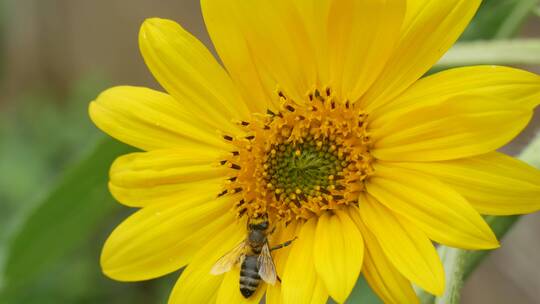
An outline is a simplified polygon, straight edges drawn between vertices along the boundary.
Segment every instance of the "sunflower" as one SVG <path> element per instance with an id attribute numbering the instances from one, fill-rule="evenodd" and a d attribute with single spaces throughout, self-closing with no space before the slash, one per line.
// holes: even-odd
<path id="1" fill-rule="evenodd" d="M 325 303 L 329 297 L 340 303 L 345 302 L 361 273 L 385 303 L 418 303 L 412 283 L 438 296 L 444 291 L 444 272 L 433 242 L 466 249 L 491 249 L 500 246 L 495 236 L 480 214 L 503 215 L 530 213 L 540 209 L 540 171 L 495 150 L 509 142 L 526 126 L 540 100 L 540 77 L 526 71 L 498 66 L 476 66 L 452 69 L 421 78 L 455 42 L 477 10 L 481 0 L 274 0 L 270 1 L 202 0 L 202 10 L 207 27 L 224 68 L 204 45 L 173 21 L 155 18 L 144 21 L 139 38 L 141 52 L 148 67 L 167 93 L 139 87 L 124 86 L 108 89 L 89 105 L 90 118 L 100 129 L 119 140 L 144 151 L 121 156 L 111 166 L 109 189 L 118 202 L 140 209 L 118 226 L 107 239 L 100 259 L 104 274 L 119 281 L 139 281 L 159 277 L 185 267 L 171 294 L 169 303 L 258 303 L 265 294 L 267 303 Z M 247 237 L 246 220 L 266 215 L 274 229 L 268 240 L 273 246 L 295 238 L 291 246 L 272 252 L 280 283 L 260 285 L 255 294 L 246 300 L 239 291 L 239 267 L 217 277 L 209 273 L 215 262 Z"/>

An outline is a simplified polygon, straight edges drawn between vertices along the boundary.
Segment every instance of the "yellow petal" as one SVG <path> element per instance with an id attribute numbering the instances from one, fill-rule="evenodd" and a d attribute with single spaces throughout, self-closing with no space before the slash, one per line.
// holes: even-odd
<path id="1" fill-rule="evenodd" d="M 414 224 L 407 220 L 394 215 L 391 211 L 382 205 L 369 195 L 362 195 L 360 201 L 360 206 L 359 211 L 362 219 L 369 231 L 373 233 L 386 256 L 391 262 L 405 277 L 425 290 L 437 295 L 441 295 L 444 290 L 444 272 L 442 264 L 436 250 L 431 242 L 422 231 L 417 228 Z"/>
<path id="2" fill-rule="evenodd" d="M 421 0 L 408 0 L 406 17 L 402 29 L 401 39 L 395 49 L 393 55 L 388 61 L 383 71 L 376 81 L 374 85 L 367 93 L 363 99 L 364 110 L 371 111 L 385 104 L 401 93 L 430 69 L 455 42 L 469 23 L 479 6 L 482 0 L 451 0 L 443 1 Z"/>
<path id="3" fill-rule="evenodd" d="M 431 239 L 437 242 L 454 247 L 469 249 L 491 249 L 500 246 L 494 234 L 483 219 L 462 196 L 454 190 L 437 180 L 422 173 L 400 168 L 394 165 L 386 164 L 378 164 L 375 169 L 375 175 L 368 182 L 366 186 L 369 193 L 385 206 L 399 215 L 409 220 L 422 230 Z"/>
<path id="4" fill-rule="evenodd" d="M 482 214 L 499 215 L 525 214 L 540 210 L 540 171 L 521 161 L 497 152 L 493 152 L 485 155 L 451 161 L 427 163 L 398 163 L 394 165 L 420 171 L 435 177 L 450 186 L 466 198 L 475 209 Z"/>
<path id="5" fill-rule="evenodd" d="M 153 205 L 142 209 L 132 215 L 116 228 L 109 237 L 104 246 L 101 257 L 101 265 L 105 274 L 114 279 L 124 281 L 136 281 L 149 279 L 161 276 L 176 270 L 186 265 L 193 257 L 200 246 L 200 242 L 212 236 L 234 222 L 235 214 L 230 210 L 233 203 L 232 198 L 226 197 L 215 200 L 215 195 L 203 192 L 193 192 L 180 204 L 169 203 Z"/>
<path id="6" fill-rule="evenodd" d="M 362 222 L 358 210 L 350 210 L 350 215 L 363 235 L 365 244 L 365 253 L 363 269 L 363 274 L 368 283 L 376 294 L 383 300 L 385 304 L 419 304 L 420 302 L 413 289 L 410 283 L 390 262 L 377 241 L 376 237 L 369 231 Z"/>
<path id="7" fill-rule="evenodd" d="M 263 296 L 265 292 L 266 288 L 266 284 L 261 281 L 260 285 L 255 293 L 247 299 L 243 297 L 240 291 L 239 283 L 240 277 L 240 268 L 241 267 L 237 266 L 227 273 L 226 273 L 223 281 L 219 289 L 216 301 L 216 304 L 228 304 L 232 303 L 239 304 L 258 304 Z"/>
<path id="8" fill-rule="evenodd" d="M 394 1 L 372 0 L 368 1 L 350 0 L 339 1 L 317 0 L 303 0 L 299 1 L 279 0 L 268 2 L 249 3 L 237 0 L 231 1 L 203 0 L 201 4 L 207 27 L 218 52 L 230 73 L 243 89 L 248 100 L 259 100 L 260 106 L 273 106 L 272 100 L 276 100 L 275 90 L 278 85 L 286 94 L 298 101 L 305 97 L 306 92 L 316 86 L 322 88 L 330 84 L 340 97 L 355 100 L 367 90 L 384 66 L 399 38 L 401 26 L 405 13 L 405 0 Z"/>
<path id="9" fill-rule="evenodd" d="M 146 63 L 154 76 L 165 89 L 185 106 L 189 106 L 192 111 L 200 115 L 200 119 L 217 128 L 236 129 L 231 119 L 240 119 L 249 117 L 249 111 L 228 75 L 204 45 L 196 38 L 183 29 L 180 25 L 170 20 L 154 18 L 145 20 L 140 31 L 139 40 L 141 52 Z"/>
<path id="10" fill-rule="evenodd" d="M 165 201 L 174 201 L 181 202 L 185 191 L 192 189 L 205 189 L 209 193 L 218 194 L 221 190 L 229 169 L 219 165 L 219 157 L 224 155 L 220 150 L 189 147 L 164 150 L 157 150 L 149 152 L 127 154 L 117 158 L 111 167 L 109 187 L 114 197 L 119 201 L 129 206 L 141 207 Z"/>
<path id="11" fill-rule="evenodd" d="M 301 20 L 306 29 L 306 33 L 311 44 L 310 48 L 313 58 L 317 75 L 317 82 L 312 85 L 325 86 L 330 84 L 331 57 L 336 55 L 337 51 L 332 55 L 330 51 L 331 46 L 329 40 L 337 37 L 331 37 L 331 32 L 337 33 L 337 25 L 333 25 L 331 21 L 331 12 L 344 5 L 351 4 L 349 0 L 342 1 L 324 0 L 301 0 L 297 1 L 289 1 L 290 4 L 295 5 L 300 14 Z"/>
<path id="12" fill-rule="evenodd" d="M 250 109 L 254 112 L 265 113 L 267 109 L 278 109 L 279 107 L 275 96 L 276 82 L 267 75 L 267 73 L 261 69 L 254 57 L 254 53 L 245 37 L 243 30 L 247 27 L 245 17 L 242 12 L 238 10 L 232 5 L 230 0 L 201 0 L 201 5 L 205 23 L 217 52 L 232 78 L 239 88 Z"/>
<path id="13" fill-rule="evenodd" d="M 303 224 L 298 235 L 298 239 L 293 242 L 291 250 L 288 257 L 282 279 L 282 295 L 284 304 L 326 303 L 328 295 L 323 282 L 318 276 L 315 269 L 313 257 L 316 225 L 316 219 L 312 218 Z"/>
<path id="14" fill-rule="evenodd" d="M 325 213 L 319 218 L 316 230 L 314 246 L 314 256 L 315 268 L 319 276 L 323 281 L 330 296 L 338 303 L 344 303 L 354 287 L 358 279 L 362 265 L 364 247 L 362 236 L 359 230 L 346 212 L 342 211 L 336 211 L 335 214 Z"/>
<path id="15" fill-rule="evenodd" d="M 147 187 L 143 186 L 118 186 L 112 183 L 109 183 L 109 189 L 115 199 L 119 202 L 127 206 L 134 207 L 145 207 L 154 204 L 168 202 L 176 202 L 180 203 L 193 191 L 197 191 L 204 190 L 205 192 L 212 193 L 215 195 L 219 193 L 223 190 L 223 178 L 215 179 L 201 181 L 190 183 L 168 184 Z"/>
<path id="16" fill-rule="evenodd" d="M 409 109 L 447 99 L 454 96 L 480 95 L 489 98 L 494 98 L 521 108 L 535 108 L 540 102 L 540 76 L 523 70 L 500 66 L 473 66 L 452 69 L 437 73 L 419 80 L 393 101 L 385 106 L 378 109 L 371 113 L 370 126 L 383 126 L 391 120 L 392 116 L 388 114 L 397 110 Z"/>
<path id="17" fill-rule="evenodd" d="M 200 121 L 198 117 L 193 115 L 190 111 L 167 94 L 141 87 L 120 86 L 109 89 L 100 94 L 97 99 L 90 104 L 89 109 L 90 118 L 103 131 L 123 142 L 144 150 L 150 150 L 168 148 L 180 146 L 200 146 L 226 149 L 228 145 L 216 133 L 216 129 Z"/>
<path id="18" fill-rule="evenodd" d="M 278 231 L 277 235 L 274 237 L 271 236 L 273 246 L 292 240 L 297 236 L 300 227 L 296 221 L 293 221 L 285 227 L 281 227 Z M 273 259 L 276 267 L 277 274 L 280 278 L 284 276 L 283 275 L 285 267 L 291 248 L 291 246 L 289 246 L 272 252 Z M 266 295 L 266 303 L 271 304 L 282 304 L 281 282 L 277 282 L 273 285 L 268 285 Z"/>
<path id="19" fill-rule="evenodd" d="M 210 236 L 205 238 L 196 238 L 200 245 L 200 249 L 193 258 L 189 265 L 185 268 L 175 286 L 169 299 L 169 304 L 200 303 L 211 303 L 215 302 L 220 287 L 224 279 L 225 275 L 215 276 L 210 274 L 210 270 L 217 260 L 245 238 L 246 230 L 245 221 L 237 221 L 232 223 Z"/>
<path id="20" fill-rule="evenodd" d="M 373 155 L 378 159 L 394 161 L 434 161 L 455 159 L 482 154 L 493 151 L 510 141 L 527 125 L 532 115 L 532 111 L 509 102 L 477 96 L 456 96 L 445 100 L 431 103 L 411 110 L 396 111 L 389 114 L 388 123 L 380 126 L 371 126 L 371 131 L 374 143 Z"/>
<path id="21" fill-rule="evenodd" d="M 290 97 L 299 101 L 303 99 L 308 90 L 312 89 L 317 80 L 316 63 L 312 50 L 314 49 L 309 40 L 306 27 L 302 20 L 302 14 L 293 1 L 287 0 L 261 1 L 225 0 L 202 0 L 201 5 L 209 32 L 219 54 L 230 72 L 243 89 L 249 91 L 249 95 L 258 98 L 253 101 L 262 103 L 261 108 L 278 100 L 276 92 L 278 86 Z M 257 89 L 262 89 L 264 93 L 252 92 Z"/>
<path id="22" fill-rule="evenodd" d="M 331 66 L 330 70 L 331 86 L 342 100 L 356 101 L 373 83 L 383 69 L 400 37 L 400 31 L 405 14 L 405 0 L 386 1 L 382 0 L 344 0 L 340 1 L 333 1 L 327 18 L 328 38 L 328 46 Z M 314 19 L 307 21 L 311 23 L 320 24 L 320 19 Z M 313 3 L 315 1 L 297 1 Z M 321 43 L 323 48 L 325 43 Z"/>

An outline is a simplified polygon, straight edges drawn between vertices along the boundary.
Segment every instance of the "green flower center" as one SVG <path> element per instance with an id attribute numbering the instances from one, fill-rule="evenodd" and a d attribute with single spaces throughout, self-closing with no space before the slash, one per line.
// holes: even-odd
<path id="1" fill-rule="evenodd" d="M 327 139 L 314 140 L 313 138 L 308 138 L 302 142 L 294 144 L 290 143 L 283 143 L 272 147 L 265 164 L 265 169 L 266 180 L 272 188 L 275 188 L 278 194 L 284 194 L 289 196 L 293 194 L 299 195 L 302 194 L 309 196 L 318 195 L 319 191 L 334 186 L 342 171 L 348 164 L 346 160 L 346 156 L 338 153 L 340 146 Z"/>

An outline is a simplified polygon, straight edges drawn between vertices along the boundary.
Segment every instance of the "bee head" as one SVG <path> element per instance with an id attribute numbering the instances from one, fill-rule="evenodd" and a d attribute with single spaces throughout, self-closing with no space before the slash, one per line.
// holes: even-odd
<path id="1" fill-rule="evenodd" d="M 264 231 L 268 229 L 269 227 L 269 223 L 268 218 L 266 214 L 253 218 L 248 219 L 248 229 L 251 230 L 257 230 Z"/>

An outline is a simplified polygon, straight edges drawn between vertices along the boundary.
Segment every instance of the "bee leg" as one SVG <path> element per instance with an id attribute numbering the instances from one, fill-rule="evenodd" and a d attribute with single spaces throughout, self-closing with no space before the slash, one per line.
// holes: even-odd
<path id="1" fill-rule="evenodd" d="M 279 249 L 289 246 L 293 241 L 297 239 L 297 237 L 294 238 L 294 239 L 287 241 L 281 244 L 275 246 L 270 249 L 270 251 L 278 250 Z"/>
<path id="2" fill-rule="evenodd" d="M 279 283 L 283 283 L 282 282 L 281 278 L 277 275 L 276 277 Z"/>

